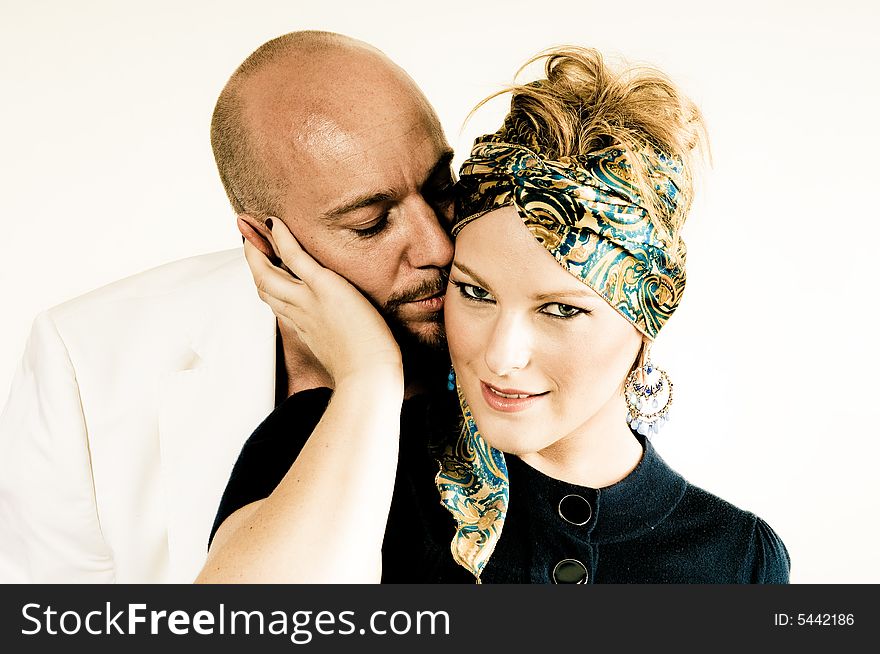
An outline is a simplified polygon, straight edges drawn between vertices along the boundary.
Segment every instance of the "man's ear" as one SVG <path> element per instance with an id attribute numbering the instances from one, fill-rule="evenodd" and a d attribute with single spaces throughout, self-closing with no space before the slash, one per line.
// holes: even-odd
<path id="1" fill-rule="evenodd" d="M 270 260 L 274 261 L 277 257 L 267 237 L 268 231 L 264 224 L 248 214 L 239 214 L 237 217 L 237 226 L 242 236 L 264 254 Z"/>

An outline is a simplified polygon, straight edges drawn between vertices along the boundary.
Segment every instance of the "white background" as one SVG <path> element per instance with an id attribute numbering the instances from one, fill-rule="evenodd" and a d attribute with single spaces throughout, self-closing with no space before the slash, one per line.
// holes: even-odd
<path id="1" fill-rule="evenodd" d="M 460 161 L 475 134 L 496 129 L 504 105 L 494 105 L 461 132 L 462 120 L 474 103 L 509 81 L 524 59 L 550 45 L 572 42 L 661 67 L 691 95 L 706 113 L 715 163 L 705 176 L 688 230 L 689 283 L 684 302 L 655 347 L 654 362 L 670 371 L 677 393 L 672 422 L 654 441 L 663 456 L 689 480 L 767 519 L 792 553 L 792 582 L 880 582 L 878 551 L 880 500 L 876 323 L 878 216 L 878 13 L 875 2 L 733 2 L 716 8 L 697 1 L 449 2 L 232 1 L 64 2 L 0 2 L 0 211 L 0 397 L 5 397 L 33 317 L 38 311 L 93 288 L 173 259 L 241 245 L 210 152 L 208 133 L 212 105 L 230 73 L 257 45 L 297 28 L 328 29 L 359 37 L 383 49 L 412 75 L 436 107 Z"/>

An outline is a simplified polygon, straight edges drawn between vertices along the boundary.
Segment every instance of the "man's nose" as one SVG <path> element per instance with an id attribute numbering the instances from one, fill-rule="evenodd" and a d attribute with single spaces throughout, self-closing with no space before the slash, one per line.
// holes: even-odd
<path id="1" fill-rule="evenodd" d="M 441 218 L 429 204 L 423 199 L 419 199 L 412 218 L 412 230 L 408 257 L 411 265 L 415 268 L 425 268 L 429 267 L 446 268 L 450 265 L 453 257 L 453 246 L 450 236 L 441 224 Z"/>
<path id="2" fill-rule="evenodd" d="M 491 331 L 486 346 L 484 357 L 485 363 L 491 372 L 499 377 L 505 377 L 518 370 L 524 369 L 529 364 L 532 345 L 532 336 L 523 318 L 499 312 Z"/>

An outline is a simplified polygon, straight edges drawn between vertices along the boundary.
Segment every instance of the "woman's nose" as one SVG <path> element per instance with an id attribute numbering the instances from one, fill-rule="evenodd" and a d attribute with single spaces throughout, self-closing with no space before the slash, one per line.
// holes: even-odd
<path id="1" fill-rule="evenodd" d="M 484 356 L 485 362 L 489 370 L 500 378 L 527 367 L 530 359 L 531 343 L 531 336 L 527 327 L 515 317 L 500 315 L 497 320 L 489 337 Z"/>

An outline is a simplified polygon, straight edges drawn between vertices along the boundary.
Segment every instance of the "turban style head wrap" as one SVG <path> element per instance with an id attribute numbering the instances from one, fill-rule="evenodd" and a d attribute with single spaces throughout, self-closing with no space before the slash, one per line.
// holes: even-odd
<path id="1" fill-rule="evenodd" d="M 680 240 L 675 244 L 656 226 L 634 180 L 633 167 L 624 150 L 613 146 L 592 153 L 550 160 L 543 156 L 537 144 L 522 145 L 507 124 L 500 132 L 479 138 L 461 169 L 453 234 L 457 234 L 464 226 L 490 211 L 511 205 L 516 208 L 525 226 L 563 267 L 594 290 L 648 338 L 653 339 L 680 302 L 685 285 L 685 246 Z M 673 215 L 679 200 L 683 168 L 682 162 L 647 144 L 637 155 L 662 209 Z"/>
<path id="2" fill-rule="evenodd" d="M 538 141 L 534 124 L 512 108 L 499 132 L 478 138 L 460 171 L 453 232 L 456 236 L 467 224 L 496 209 L 513 205 L 526 227 L 562 267 L 589 286 L 646 337 L 653 340 L 679 304 L 685 287 L 685 246 L 681 240 L 671 235 L 673 219 L 688 208 L 690 183 L 683 159 L 661 148 L 646 133 L 628 141 L 628 147 L 614 144 L 567 156 L 551 157 Z M 461 434 L 440 458 L 440 469 L 436 481 L 443 503 L 456 519 L 457 529 L 451 548 L 454 559 L 479 578 L 499 539 L 507 509 L 508 483 L 504 454 L 485 443 L 459 387 L 458 391 L 464 422 Z"/>

